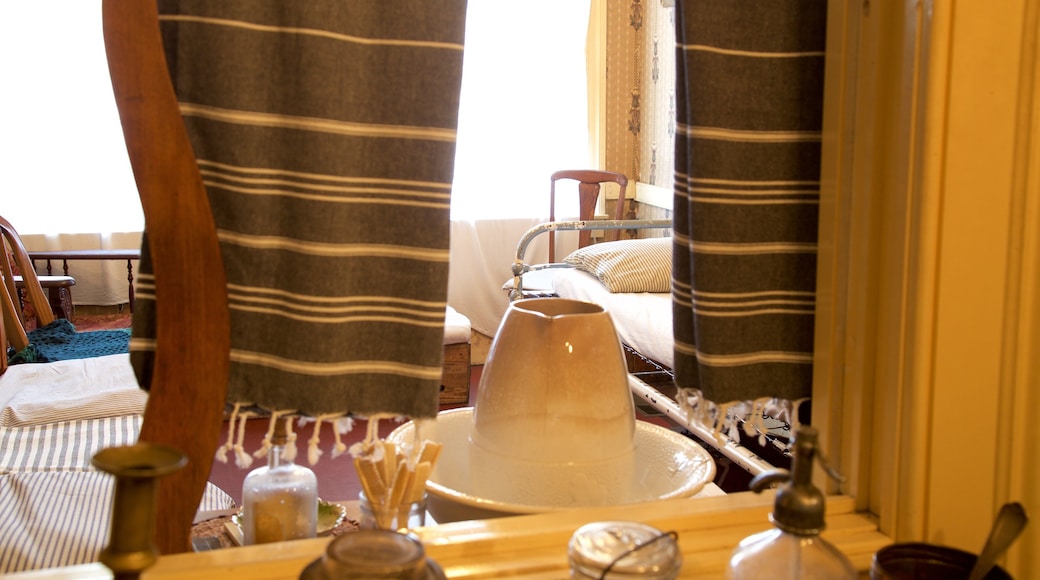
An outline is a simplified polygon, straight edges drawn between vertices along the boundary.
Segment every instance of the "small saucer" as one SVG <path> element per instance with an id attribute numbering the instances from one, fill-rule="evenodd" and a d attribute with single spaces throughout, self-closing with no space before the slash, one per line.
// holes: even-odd
<path id="1" fill-rule="evenodd" d="M 319 498 L 318 501 L 317 536 L 322 536 L 330 533 L 346 519 L 346 509 L 343 505 L 326 501 Z M 231 520 L 233 524 L 242 530 L 242 512 L 240 511 L 232 515 Z"/>

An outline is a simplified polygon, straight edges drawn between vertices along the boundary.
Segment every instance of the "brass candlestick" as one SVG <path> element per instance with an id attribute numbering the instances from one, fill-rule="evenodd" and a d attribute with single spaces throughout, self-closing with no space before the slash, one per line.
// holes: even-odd
<path id="1" fill-rule="evenodd" d="M 110 542 L 100 555 L 100 562 L 110 568 L 117 580 L 135 579 L 158 559 L 158 551 L 154 543 L 157 496 L 157 479 L 183 468 L 187 461 L 186 456 L 173 448 L 147 443 L 139 443 L 129 446 L 105 448 L 93 456 L 92 463 L 96 468 L 115 476 L 116 480 L 114 495 Z"/>

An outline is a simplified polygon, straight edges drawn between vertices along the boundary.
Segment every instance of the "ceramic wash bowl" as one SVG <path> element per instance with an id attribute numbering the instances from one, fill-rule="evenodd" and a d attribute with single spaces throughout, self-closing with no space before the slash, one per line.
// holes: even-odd
<path id="1" fill-rule="evenodd" d="M 611 468 L 606 474 L 594 475 L 577 462 L 525 464 L 514 459 L 497 458 L 489 465 L 476 466 L 473 461 L 487 462 L 489 458 L 475 453 L 471 441 L 474 408 L 461 408 L 441 412 L 434 425 L 423 432 L 423 437 L 438 441 L 444 446 L 427 484 L 428 510 L 438 523 L 555 511 L 590 505 L 621 505 L 692 496 L 699 492 L 715 476 L 715 462 L 701 446 L 689 438 L 663 427 L 640 421 L 635 422 L 631 460 L 623 469 Z M 400 445 L 414 445 L 415 425 L 410 420 L 389 433 L 388 440 Z M 554 490 L 553 501 L 546 504 L 529 502 L 524 488 L 530 485 Z M 509 480 L 516 480 L 515 473 L 536 473 L 534 484 L 502 485 L 502 481 L 492 481 L 496 472 L 512 473 Z M 602 477 L 625 480 L 619 486 L 617 481 L 601 481 Z M 603 494 L 604 489 L 615 490 Z"/>

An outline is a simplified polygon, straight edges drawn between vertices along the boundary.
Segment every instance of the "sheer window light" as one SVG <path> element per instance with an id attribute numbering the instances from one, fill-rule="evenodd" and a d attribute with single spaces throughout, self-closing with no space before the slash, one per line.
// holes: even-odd
<path id="1" fill-rule="evenodd" d="M 103 38 L 100 0 L 49 0 L 45 1 L 0 3 L 0 50 L 5 90 L 0 93 L 4 155 L 0 157 L 0 173 L 3 177 L 4 216 L 24 234 L 136 232 L 143 228 L 143 215 L 125 147 L 110 84 Z"/>
<path id="2" fill-rule="evenodd" d="M 466 40 L 452 205 L 452 219 L 487 219 L 547 216 L 550 174 L 559 169 L 588 168 L 590 161 L 587 105 L 586 42 L 589 19 L 589 0 L 540 0 L 507 3 L 496 0 L 471 0 L 468 4 Z"/>
<path id="3" fill-rule="evenodd" d="M 0 45 L 6 87 L 19 87 L 0 94 L 6 152 L 0 167 L 6 180 L 4 214 L 24 234 L 138 232 L 143 226 L 143 217 L 129 164 L 108 77 L 98 1 L 50 0 L 38 2 L 0 4 Z M 453 219 L 544 217 L 548 206 L 548 176 L 557 169 L 589 166 L 585 50 L 589 0 L 538 0 L 520 3 L 472 0 L 468 6 L 466 47 L 452 209 Z"/>

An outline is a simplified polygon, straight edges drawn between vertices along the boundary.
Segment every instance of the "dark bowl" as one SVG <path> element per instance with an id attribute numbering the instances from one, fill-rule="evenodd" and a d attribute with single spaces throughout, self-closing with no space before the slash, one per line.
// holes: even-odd
<path id="1" fill-rule="evenodd" d="M 924 543 L 900 543 L 887 546 L 879 550 L 873 558 L 870 573 L 871 580 L 966 580 L 977 558 L 975 554 L 952 548 Z M 994 566 L 984 578 L 986 580 L 1010 580 L 1011 576 L 999 566 Z"/>

